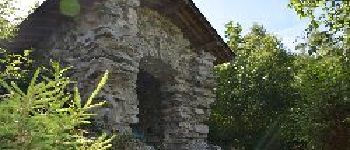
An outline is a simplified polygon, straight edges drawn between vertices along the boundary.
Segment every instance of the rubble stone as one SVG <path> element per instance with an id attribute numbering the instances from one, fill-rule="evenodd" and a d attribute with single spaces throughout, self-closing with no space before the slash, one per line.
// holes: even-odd
<path id="1" fill-rule="evenodd" d="M 49 38 L 42 41 L 36 53 L 44 58 L 42 61 L 47 62 L 51 59 L 59 62 L 65 66 L 72 66 L 71 75 L 78 83 L 83 99 L 86 99 L 96 86 L 99 79 L 105 70 L 109 70 L 109 80 L 96 100 L 106 100 L 108 105 L 96 111 L 97 115 L 95 119 L 103 129 L 112 132 L 127 133 L 137 135 L 146 146 L 142 148 L 129 148 L 135 149 L 190 150 L 202 150 L 209 149 L 206 139 L 206 135 L 209 131 L 209 127 L 203 121 L 209 116 L 211 103 L 215 101 L 215 95 L 213 90 L 215 86 L 215 78 L 213 74 L 213 68 L 216 57 L 210 53 L 193 45 L 182 30 L 169 19 L 160 14 L 156 11 L 146 7 L 139 7 L 141 0 L 105 0 L 96 2 L 92 8 L 75 19 L 60 26 Z"/>

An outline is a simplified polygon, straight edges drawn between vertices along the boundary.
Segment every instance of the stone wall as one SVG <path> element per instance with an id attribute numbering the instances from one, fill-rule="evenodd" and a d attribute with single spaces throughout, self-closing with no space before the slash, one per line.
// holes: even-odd
<path id="1" fill-rule="evenodd" d="M 61 26 L 48 40 L 43 42 L 38 51 L 36 51 L 37 55 L 43 55 L 46 60 L 51 59 L 58 61 L 64 66 L 73 66 L 71 72 L 74 79 L 78 81 L 78 86 L 82 94 L 83 99 L 87 97 L 93 90 L 96 86 L 99 78 L 105 70 L 109 70 L 110 73 L 108 82 L 100 95 L 100 99 L 106 100 L 109 104 L 108 108 L 100 109 L 99 115 L 101 128 L 111 130 L 117 130 L 121 132 L 132 132 L 128 124 L 138 122 L 136 115 L 138 111 L 137 105 L 138 103 L 135 89 L 138 70 L 138 65 L 141 55 L 138 49 L 138 45 L 139 41 L 137 37 L 138 30 L 137 25 L 137 9 L 139 6 L 139 0 L 106 0 L 95 2 L 94 6 L 90 8 L 80 15 L 73 18 L 71 22 L 68 22 Z"/>
<path id="2" fill-rule="evenodd" d="M 163 86 L 162 90 L 169 94 L 166 99 L 163 99 L 163 114 L 166 123 L 164 147 L 173 147 L 179 149 L 206 149 L 206 135 L 210 130 L 204 123 L 208 117 L 210 112 L 210 104 L 215 100 L 215 96 L 213 92 L 215 85 L 215 80 L 213 74 L 213 63 L 216 59 L 212 55 L 201 50 L 195 50 L 194 47 L 184 35 L 181 30 L 177 27 L 167 18 L 165 18 L 155 11 L 142 7 L 139 11 L 139 26 L 141 38 L 141 43 L 140 48 L 143 53 L 143 57 L 148 56 L 161 60 L 165 63 L 170 64 L 173 71 L 172 75 L 174 75 L 170 85 Z"/>
<path id="3" fill-rule="evenodd" d="M 85 99 L 93 90 L 104 71 L 108 69 L 110 73 L 108 82 L 97 100 L 104 100 L 108 101 L 108 106 L 98 110 L 97 113 L 95 129 L 102 129 L 108 132 L 117 131 L 123 133 L 135 133 L 135 125 L 144 136 L 139 139 L 160 149 L 189 149 L 203 150 L 209 148 L 206 144 L 206 136 L 210 129 L 205 124 L 210 112 L 210 104 L 216 99 L 213 90 L 215 83 L 213 72 L 213 65 L 215 57 L 201 49 L 196 49 L 183 34 L 180 28 L 174 25 L 171 20 L 162 16 L 156 11 L 140 7 L 139 0 L 104 0 L 97 2 L 83 13 L 61 27 L 47 41 L 43 41 L 35 55 L 44 57 L 43 61 L 51 59 L 58 61 L 65 66 L 72 66 L 71 74 L 74 79 L 78 81 L 78 86 Z M 140 70 L 154 78 L 154 82 L 159 81 L 159 90 L 146 90 L 147 86 L 140 86 L 139 91 L 159 92 L 159 101 L 146 100 L 147 95 L 141 95 L 137 90 L 137 81 L 141 80 L 144 75 Z M 147 122 L 142 120 L 149 120 L 150 116 L 144 117 L 145 114 L 154 114 L 159 113 L 154 120 Z M 150 135 L 152 123 L 159 128 L 154 135 Z M 149 104 L 156 105 L 157 111 L 151 111 Z M 141 122 L 150 125 L 140 125 Z M 150 93 L 155 97 L 156 93 Z M 151 138 L 156 142 L 151 142 Z M 144 107 L 138 104 L 146 105 Z"/>

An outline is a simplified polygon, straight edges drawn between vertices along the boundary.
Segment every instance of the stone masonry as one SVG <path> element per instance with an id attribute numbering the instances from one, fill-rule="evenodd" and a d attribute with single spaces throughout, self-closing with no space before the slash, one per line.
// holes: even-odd
<path id="1" fill-rule="evenodd" d="M 142 142 L 155 149 L 168 150 L 204 150 L 209 149 L 206 138 L 210 128 L 205 124 L 210 113 L 210 106 L 215 100 L 214 88 L 216 83 L 213 73 L 214 64 L 218 61 L 218 56 L 212 52 L 204 45 L 199 45 L 192 41 L 190 36 L 185 32 L 183 27 L 179 27 L 173 20 L 152 7 L 147 7 L 150 2 L 139 0 L 98 0 L 87 3 L 82 2 L 82 12 L 77 16 L 66 18 L 48 35 L 34 45 L 36 57 L 42 57 L 42 63 L 51 60 L 58 61 L 64 66 L 72 66 L 71 74 L 74 79 L 78 81 L 78 86 L 84 99 L 92 92 L 104 71 L 109 70 L 109 80 L 97 100 L 105 100 L 109 105 L 97 110 L 98 115 L 95 119 L 96 127 L 107 132 L 131 133 Z M 57 7 L 54 0 L 48 0 L 41 6 L 43 10 Z M 158 0 L 157 4 L 162 2 Z"/>

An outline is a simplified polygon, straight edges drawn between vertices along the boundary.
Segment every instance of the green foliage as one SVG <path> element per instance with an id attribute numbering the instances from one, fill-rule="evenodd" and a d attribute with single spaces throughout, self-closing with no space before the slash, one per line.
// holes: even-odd
<path id="1" fill-rule="evenodd" d="M 61 69 L 57 63 L 53 63 L 53 72 L 44 76 L 42 69 L 37 69 L 34 74 L 26 91 L 21 90 L 15 82 L 6 83 L 1 77 L 0 82 L 2 87 L 6 88 L 7 94 L 3 96 L 0 102 L 0 149 L 87 149 L 106 149 L 110 147 L 111 139 L 108 139 L 106 135 L 102 135 L 95 140 L 91 140 L 84 136 L 84 131 L 78 128 L 85 123 L 90 123 L 86 121 L 93 115 L 87 112 L 92 108 L 103 105 L 105 103 L 92 104 L 92 100 L 96 94 L 106 82 L 108 72 L 103 76 L 97 88 L 87 101 L 85 105 L 81 105 L 81 100 L 76 86 L 74 86 L 74 92 L 69 92 L 69 87 L 75 84 L 66 77 L 62 76 L 67 69 Z"/>
<path id="2" fill-rule="evenodd" d="M 305 46 L 298 48 L 300 49 L 301 48 L 305 49 L 301 52 L 306 52 L 306 49 L 309 55 L 313 55 L 314 54 L 320 56 L 326 56 L 331 55 L 338 56 L 343 55 L 343 52 L 342 47 L 337 41 L 333 39 L 331 34 L 327 34 L 329 33 L 326 31 L 315 31 L 310 34 L 308 39 L 307 39 L 306 43 L 301 43 Z"/>
<path id="3" fill-rule="evenodd" d="M 239 25 L 231 22 L 227 26 L 227 32 L 229 39 L 228 43 L 234 49 L 237 56 L 233 62 L 217 66 L 216 71 L 218 78 L 217 101 L 213 107 L 210 123 L 210 130 L 209 139 L 213 142 L 222 146 L 227 149 L 233 147 L 240 149 L 338 149 L 345 149 L 349 146 L 349 142 L 350 112 L 349 108 L 350 80 L 348 57 L 342 53 L 344 47 L 335 45 L 327 32 L 313 32 L 306 44 L 314 49 L 310 57 L 306 52 L 297 56 L 287 54 L 282 45 L 273 35 L 267 33 L 262 26 L 254 25 L 251 32 L 241 38 Z"/>
<path id="4" fill-rule="evenodd" d="M 233 23 L 231 21 L 227 27 L 227 33 L 230 38 L 228 43 L 239 41 L 241 42 L 230 45 L 235 47 L 235 51 L 237 55 L 236 60 L 228 64 L 224 64 L 217 66 L 216 71 L 218 78 L 218 82 L 217 95 L 218 99 L 213 107 L 211 119 L 211 125 L 210 140 L 221 145 L 228 145 L 240 148 L 245 146 L 245 149 L 259 149 L 268 148 L 271 137 L 279 137 L 279 126 L 286 110 L 288 109 L 288 104 L 292 99 L 295 92 L 290 85 L 293 78 L 292 73 L 292 58 L 284 51 L 280 42 L 272 35 L 267 33 L 263 27 L 255 24 L 252 28 L 250 33 L 239 39 L 240 35 L 236 35 L 240 30 L 239 25 L 236 26 L 239 28 L 232 27 Z"/>
<path id="5" fill-rule="evenodd" d="M 0 78 L 7 83 L 14 82 L 20 89 L 25 91 L 27 88 L 30 80 L 30 76 L 33 74 L 33 70 L 34 70 L 32 67 L 33 59 L 30 57 L 31 51 L 27 50 L 25 50 L 23 54 L 13 54 L 15 53 L 10 54 L 10 53 L 3 49 L 0 49 L 1 50 L 0 55 L 0 73 L 1 71 Z M 5 94 L 6 89 L 5 88 L 0 86 L 0 95 Z"/>
<path id="6" fill-rule="evenodd" d="M 226 26 L 225 37 L 228 39 L 230 39 L 228 43 L 228 44 L 233 50 L 237 50 L 239 45 L 240 42 L 241 44 L 241 36 L 242 28 L 240 24 L 236 23 L 236 24 L 232 21 L 227 24 L 226 24 L 225 28 Z"/>
<path id="7" fill-rule="evenodd" d="M 0 13 L 0 40 L 7 39 L 13 36 L 14 30 L 15 32 L 15 26 L 11 24 L 10 23 L 6 18 L 8 18 L 13 12 L 16 8 L 12 6 L 11 7 L 11 2 L 13 2 L 13 0 L 4 0 L 0 1 Z"/>
<path id="8" fill-rule="evenodd" d="M 335 32 L 339 31 L 343 29 L 348 29 L 350 25 L 350 2 L 347 0 L 302 0 L 304 1 L 296 0 L 290 0 L 290 7 L 294 8 L 295 11 L 302 17 L 308 17 L 310 20 L 310 24 L 312 28 L 319 28 L 321 24 L 322 25 L 323 25 L 329 29 L 329 31 L 333 31 Z"/>
<path id="9" fill-rule="evenodd" d="M 346 0 L 302 0 L 304 1 L 296 0 L 290 0 L 290 6 L 302 17 L 310 19 L 308 34 L 313 34 L 313 32 L 323 32 L 330 36 L 325 37 L 319 36 L 317 37 L 327 41 L 331 40 L 336 42 L 333 44 L 337 43 L 337 46 L 341 46 L 343 50 L 346 50 L 349 54 L 350 43 L 350 1 Z M 313 46 L 319 46 L 315 43 L 307 43 Z"/>
<path id="10" fill-rule="evenodd" d="M 303 57 L 299 57 L 299 63 L 296 63 L 297 66 L 305 66 L 296 73 L 294 86 L 297 88 L 301 95 L 301 100 L 295 101 L 289 112 L 289 120 L 285 129 L 289 137 L 302 143 L 306 143 L 305 147 L 308 149 L 336 149 L 330 145 L 333 137 L 341 146 L 345 146 L 340 135 L 343 133 L 338 133 L 338 130 L 345 131 L 346 125 L 345 121 L 347 112 L 346 107 L 349 106 L 349 101 L 347 98 L 349 95 L 349 81 L 346 76 L 348 75 L 342 66 L 341 57 L 333 56 L 329 56 L 315 59 L 315 58 L 305 56 Z M 335 133 L 339 135 L 331 135 Z"/>
<path id="11" fill-rule="evenodd" d="M 349 107 L 350 75 L 349 53 L 350 49 L 350 10 L 349 1 L 326 0 L 290 0 L 290 6 L 302 17 L 310 18 L 310 25 L 308 29 L 307 40 L 297 47 L 304 51 L 298 56 L 288 55 L 283 49 L 281 43 L 273 36 L 266 33 L 262 26 L 254 25 L 250 33 L 242 38 L 240 25 L 232 22 L 228 23 L 226 33 L 228 40 L 228 44 L 237 54 L 236 60 L 230 63 L 217 66 L 218 85 L 217 92 L 218 101 L 214 104 L 210 125 L 211 132 L 209 136 L 210 140 L 226 148 L 233 147 L 240 149 L 318 149 L 341 150 L 350 147 L 349 131 L 350 125 L 350 111 Z M 280 145 L 271 146 L 271 143 L 279 143 Z"/>
<path id="12" fill-rule="evenodd" d="M 23 54 L 17 54 L 13 53 L 11 54 L 4 49 L 0 49 L 1 50 L 0 55 L 0 70 L 4 73 L 1 75 L 6 75 L 2 77 L 6 80 L 24 80 L 24 78 L 28 77 L 30 72 L 31 66 L 33 62 L 32 58 L 30 57 L 31 51 L 29 50 L 24 50 Z"/>
<path id="13" fill-rule="evenodd" d="M 300 100 L 295 100 L 293 106 L 291 107 L 289 119 L 284 130 L 286 135 L 290 140 L 293 139 L 300 143 L 304 143 L 303 147 L 306 149 L 345 149 L 350 147 L 349 131 L 350 125 L 348 121 L 350 117 L 349 102 L 349 75 L 350 29 L 350 2 L 346 0 L 307 0 L 305 1 L 291 0 L 290 5 L 299 14 L 310 19 L 310 26 L 308 30 L 308 41 L 302 44 L 312 57 L 303 55 L 296 58 L 295 65 L 299 70 L 296 70 L 294 87 L 297 88 L 301 96 Z"/>
<path id="14" fill-rule="evenodd" d="M 0 129 L 0 149 L 26 150 L 37 149 L 54 149 L 101 150 L 108 149 L 112 147 L 111 143 L 114 136 L 111 137 L 104 134 L 98 137 L 88 137 L 86 131 L 82 129 L 82 126 L 91 122 L 86 121 L 95 114 L 90 114 L 90 109 L 95 108 L 104 104 L 104 101 L 93 105 L 92 101 L 104 85 L 107 79 L 108 72 L 105 73 L 93 94 L 89 98 L 84 105 L 81 102 L 80 96 L 76 84 L 63 75 L 69 69 L 61 69 L 58 63 L 53 63 L 52 67 L 48 69 L 41 67 L 34 71 L 32 67 L 33 60 L 29 57 L 31 51 L 25 50 L 23 54 L 8 53 L 5 49 L 0 48 Z M 15 30 L 15 25 L 11 24 L 6 20 L 16 8 L 13 7 L 13 0 L 5 0 L 0 2 L 0 8 L 1 12 L 0 19 L 0 40 L 12 38 Z"/>

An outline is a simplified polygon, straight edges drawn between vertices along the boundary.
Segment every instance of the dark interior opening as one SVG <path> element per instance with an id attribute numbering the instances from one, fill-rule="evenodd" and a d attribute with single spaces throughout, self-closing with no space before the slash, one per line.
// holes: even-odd
<path id="1" fill-rule="evenodd" d="M 161 106 L 161 101 L 162 97 L 161 90 L 161 85 L 160 81 L 150 74 L 144 70 L 140 70 L 138 74 L 137 85 L 137 94 L 139 102 L 138 106 L 139 110 L 138 119 L 139 117 L 139 123 L 132 125 L 134 136 L 137 138 L 151 146 L 155 146 L 156 147 L 160 145 L 163 138 L 163 129 L 161 123 L 161 117 L 162 119 L 161 111 L 162 107 Z"/>

